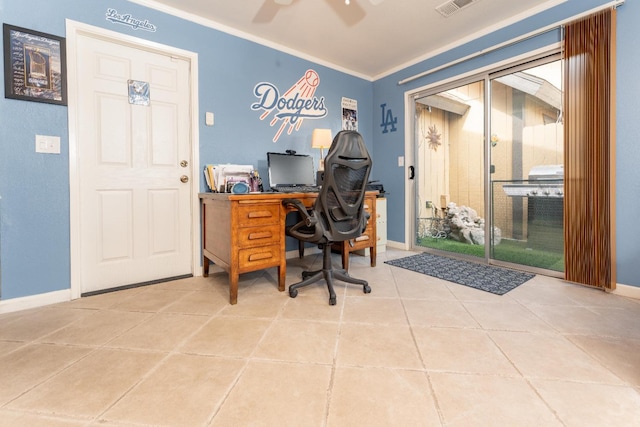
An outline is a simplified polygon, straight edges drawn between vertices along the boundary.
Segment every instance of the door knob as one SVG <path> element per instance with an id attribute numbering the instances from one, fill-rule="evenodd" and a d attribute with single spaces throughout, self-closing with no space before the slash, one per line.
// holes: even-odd
<path id="1" fill-rule="evenodd" d="M 183 183 L 187 183 L 189 180 L 188 176 L 184 175 L 183 174 L 180 178 L 180 181 Z"/>
<path id="2" fill-rule="evenodd" d="M 188 166 L 188 162 L 186 160 L 182 160 L 180 163 L 180 166 L 184 168 L 186 168 Z"/>

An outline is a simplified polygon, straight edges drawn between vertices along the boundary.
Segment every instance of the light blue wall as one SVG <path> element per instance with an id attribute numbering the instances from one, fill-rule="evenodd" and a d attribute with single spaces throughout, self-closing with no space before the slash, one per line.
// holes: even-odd
<path id="1" fill-rule="evenodd" d="M 403 156 L 405 144 L 404 113 L 404 100 L 406 92 L 430 85 L 519 55 L 559 40 L 559 31 L 554 31 L 440 71 L 400 86 L 399 81 L 444 64 L 555 23 L 608 2 L 603 0 L 569 0 L 557 7 L 425 61 L 407 68 L 374 82 L 373 119 L 375 161 L 378 173 L 377 178 L 382 180 L 388 192 L 388 237 L 390 241 L 405 242 L 405 214 L 404 193 L 407 180 L 405 168 L 398 166 L 398 156 Z M 637 222 L 640 209 L 640 144 L 637 139 L 640 134 L 640 81 L 637 74 L 640 69 L 640 32 L 637 27 L 637 18 L 640 14 L 640 4 L 636 1 L 628 1 L 618 9 L 617 46 L 617 97 L 616 108 L 617 146 L 616 179 L 617 183 L 616 202 L 617 283 L 640 287 L 640 227 Z M 398 117 L 397 132 L 383 133 L 381 107 L 382 103 Z"/>
<path id="2" fill-rule="evenodd" d="M 3 22 L 65 37 L 65 18 L 196 52 L 199 56 L 200 163 L 253 163 L 266 176 L 265 152 L 291 149 L 316 155 L 309 149 L 311 129 L 318 127 L 330 128 L 335 132 L 340 129 L 340 99 L 346 97 L 358 100 L 359 128 L 374 156 L 373 179 L 380 179 L 389 193 L 388 230 L 390 240 L 404 243 L 404 201 L 405 169 L 397 166 L 397 157 L 404 155 L 404 95 L 406 91 L 494 63 L 559 39 L 556 32 L 487 55 L 402 86 L 398 85 L 399 80 L 552 23 L 606 2 L 602 0 L 570 0 L 551 10 L 372 83 L 217 31 L 121 0 L 100 1 L 96 0 L 0 0 L 0 17 Z M 0 98 L 0 298 L 7 299 L 66 289 L 70 286 L 69 230 L 69 180 L 67 107 Z M 636 142 L 640 131 L 640 83 L 636 76 L 640 65 L 640 33 L 635 27 L 640 8 L 639 2 L 629 1 L 618 12 L 617 125 L 617 270 L 619 283 L 640 287 L 640 229 L 636 216 L 640 209 L 640 145 Z M 325 119 L 305 121 L 300 131 L 281 137 L 277 144 L 271 142 L 274 131 L 266 122 L 261 122 L 249 107 L 255 100 L 251 89 L 260 81 L 269 81 L 282 88 L 292 85 L 309 68 L 316 69 L 322 81 L 316 95 L 324 97 L 330 113 Z M 150 21 L 158 27 L 156 34 L 132 29 L 105 21 L 106 8 L 113 8 Z M 58 135 L 62 139 L 61 155 L 36 154 L 34 150 L 35 134 Z M 396 132 L 382 133 L 381 104 L 385 104 L 397 121 Z M 214 111 L 216 126 L 206 127 L 202 119 L 205 111 Z"/>
<path id="3" fill-rule="evenodd" d="M 335 133 L 341 128 L 341 97 L 358 100 L 359 129 L 372 152 L 371 110 L 372 83 L 230 35 L 121 0 L 100 1 L 96 0 L 0 0 L 1 22 L 65 37 L 65 18 L 198 53 L 199 66 L 200 152 L 200 165 L 196 166 L 197 174 L 206 163 L 239 163 L 256 165 L 266 180 L 266 152 L 292 149 L 319 158 L 319 150 L 310 149 L 310 136 L 313 128 L 331 128 Z M 8 299 L 70 288 L 69 220 L 69 164 L 67 107 L 2 98 L 0 102 L 0 281 L 1 299 Z M 272 82 L 281 90 L 287 90 L 310 68 L 317 70 L 321 80 L 315 95 L 324 99 L 329 114 L 323 119 L 304 121 L 299 131 L 282 135 L 276 144 L 271 141 L 276 129 L 258 118 L 261 112 L 252 111 L 249 106 L 258 100 L 253 94 L 254 85 L 262 81 Z M 104 16 L 108 7 L 141 19 L 147 19 L 158 28 L 155 34 L 108 22 Z M 35 134 L 61 136 L 61 154 L 57 155 L 35 153 Z M 204 123 L 204 111 L 215 112 L 215 126 L 207 127 Z"/>
<path id="4" fill-rule="evenodd" d="M 618 27 L 617 38 L 617 55 L 616 126 L 617 137 L 616 156 L 616 205 L 617 273 L 618 283 L 640 286 L 640 226 L 637 214 L 640 210 L 640 77 L 640 29 L 637 24 L 640 13 L 640 3 L 636 1 L 628 1 L 619 11 L 617 23 Z"/>

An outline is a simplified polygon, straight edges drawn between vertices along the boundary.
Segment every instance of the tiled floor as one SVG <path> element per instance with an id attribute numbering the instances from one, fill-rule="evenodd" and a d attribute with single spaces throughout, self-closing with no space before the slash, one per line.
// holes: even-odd
<path id="1" fill-rule="evenodd" d="M 369 280 L 373 292 L 365 295 L 359 286 L 337 284 L 338 304 L 330 307 L 324 284 L 302 289 L 295 300 L 276 290 L 275 269 L 242 275 L 237 306 L 228 305 L 227 274 L 215 273 L 208 278 L 194 278 L 95 296 L 47 307 L 0 315 L 0 426 L 134 426 L 138 425 L 235 426 L 640 426 L 640 302 L 539 276 L 505 295 L 498 296 L 386 265 L 383 260 L 408 255 L 393 249 L 379 255 L 377 268 L 368 268 L 368 259 L 352 255 L 351 275 Z M 303 267 L 321 262 L 317 254 L 289 262 L 287 284 L 295 283 Z"/>

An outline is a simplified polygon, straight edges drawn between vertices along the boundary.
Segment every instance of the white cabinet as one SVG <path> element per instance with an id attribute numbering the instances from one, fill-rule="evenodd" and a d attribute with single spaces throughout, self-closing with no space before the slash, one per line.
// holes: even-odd
<path id="1" fill-rule="evenodd" d="M 376 220 L 377 224 L 377 249 L 376 249 L 378 253 L 386 251 L 387 237 L 387 198 L 376 198 L 376 212 L 377 216 Z"/>
<path id="2" fill-rule="evenodd" d="M 376 198 L 376 236 L 377 240 L 376 249 L 376 253 L 386 252 L 387 236 L 387 202 L 386 198 Z M 369 248 L 364 248 L 366 249 L 354 250 L 356 254 L 369 257 Z M 373 219 L 369 219 L 370 222 Z"/>

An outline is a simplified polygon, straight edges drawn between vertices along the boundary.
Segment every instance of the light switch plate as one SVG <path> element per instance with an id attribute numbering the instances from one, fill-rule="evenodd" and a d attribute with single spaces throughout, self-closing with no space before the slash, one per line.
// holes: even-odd
<path id="1" fill-rule="evenodd" d="M 36 135 L 35 140 L 35 151 L 39 153 L 60 154 L 60 137 L 56 136 Z"/>
<path id="2" fill-rule="evenodd" d="M 213 126 L 214 124 L 214 113 L 212 112 L 206 112 L 205 115 L 205 124 L 208 126 Z"/>

